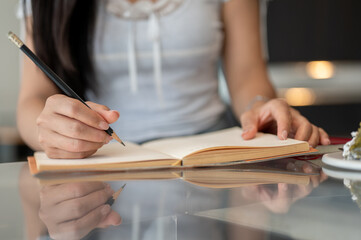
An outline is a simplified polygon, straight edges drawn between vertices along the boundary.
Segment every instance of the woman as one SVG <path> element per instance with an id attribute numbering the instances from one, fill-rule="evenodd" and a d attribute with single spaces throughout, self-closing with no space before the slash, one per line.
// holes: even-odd
<path id="1" fill-rule="evenodd" d="M 243 139 L 252 139 L 258 130 L 275 133 L 281 140 L 290 137 L 308 141 L 312 146 L 330 143 L 328 136 L 322 129 L 313 125 L 285 102 L 275 97 L 275 92 L 268 78 L 261 52 L 258 13 L 258 2 L 253 0 L 154 0 L 62 1 L 31 0 L 31 11 L 25 11 L 27 18 L 26 44 L 67 82 L 80 95 L 90 101 L 91 110 L 76 100 L 64 96 L 29 59 L 24 58 L 22 81 L 18 107 L 18 126 L 23 139 L 35 150 L 44 150 L 50 158 L 83 158 L 91 155 L 111 139 L 104 131 L 112 122 L 112 127 L 123 140 L 141 142 L 157 138 L 193 134 L 220 129 L 231 126 L 225 117 L 226 107 L 218 95 L 217 65 L 221 58 L 231 98 L 231 104 L 234 114 L 244 128 Z"/>

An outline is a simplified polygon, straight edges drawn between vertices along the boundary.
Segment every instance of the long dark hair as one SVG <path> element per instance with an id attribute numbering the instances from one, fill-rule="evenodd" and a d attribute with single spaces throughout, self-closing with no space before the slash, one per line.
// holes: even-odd
<path id="1" fill-rule="evenodd" d="M 96 85 L 93 62 L 93 38 L 95 25 L 97 0 L 31 0 L 32 18 L 33 18 L 32 27 L 32 33 L 35 51 L 38 57 L 41 59 L 69 85 L 79 95 L 85 99 L 85 89 L 96 90 Z M 24 8 L 24 13 L 27 7 L 26 0 L 23 0 Z"/>

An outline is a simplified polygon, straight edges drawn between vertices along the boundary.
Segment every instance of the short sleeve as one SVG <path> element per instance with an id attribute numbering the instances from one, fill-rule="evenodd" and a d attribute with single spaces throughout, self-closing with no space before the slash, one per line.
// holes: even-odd
<path id="1" fill-rule="evenodd" d="M 25 5 L 24 7 L 24 2 L 23 0 L 19 0 L 18 2 L 18 6 L 16 11 L 16 15 L 18 19 L 24 19 L 24 17 L 27 17 L 32 15 L 31 0 L 25 0 Z M 25 12 L 24 10 L 25 7 Z"/>

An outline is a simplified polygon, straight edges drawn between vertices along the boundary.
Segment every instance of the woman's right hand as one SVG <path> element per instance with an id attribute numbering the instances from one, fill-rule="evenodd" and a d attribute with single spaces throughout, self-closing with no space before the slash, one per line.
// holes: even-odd
<path id="1" fill-rule="evenodd" d="M 78 100 L 60 94 L 56 94 L 48 98 L 41 113 L 37 118 L 38 134 L 38 142 L 49 158 L 84 158 L 93 154 L 101 147 L 112 139 L 104 130 L 109 129 L 109 123 L 113 123 L 120 117 L 117 111 L 111 110 L 105 106 L 91 102 L 86 103 L 92 108 L 90 109 Z"/>
<path id="2" fill-rule="evenodd" d="M 107 202 L 112 196 L 114 192 L 111 188 L 109 184 L 101 182 L 79 182 L 77 183 L 68 183 L 53 185 L 46 185 L 41 188 L 40 193 L 40 202 L 39 217 L 45 225 L 49 234 L 52 239 L 79 239 L 85 236 L 95 228 L 106 228 L 110 226 L 118 226 L 121 222 L 121 218 L 119 214 L 113 210 Z"/>

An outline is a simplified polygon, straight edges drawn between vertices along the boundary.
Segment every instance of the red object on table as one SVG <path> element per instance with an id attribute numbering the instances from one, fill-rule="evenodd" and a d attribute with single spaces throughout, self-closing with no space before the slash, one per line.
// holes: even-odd
<path id="1" fill-rule="evenodd" d="M 344 144 L 351 140 L 351 138 L 339 137 L 330 137 L 331 145 Z"/>
<path id="2" fill-rule="evenodd" d="M 351 140 L 351 138 L 339 137 L 330 137 L 331 145 L 337 145 L 344 144 Z M 318 154 L 314 155 L 308 155 L 293 157 L 294 159 L 301 160 L 315 160 L 322 157 L 322 154 Z"/>

